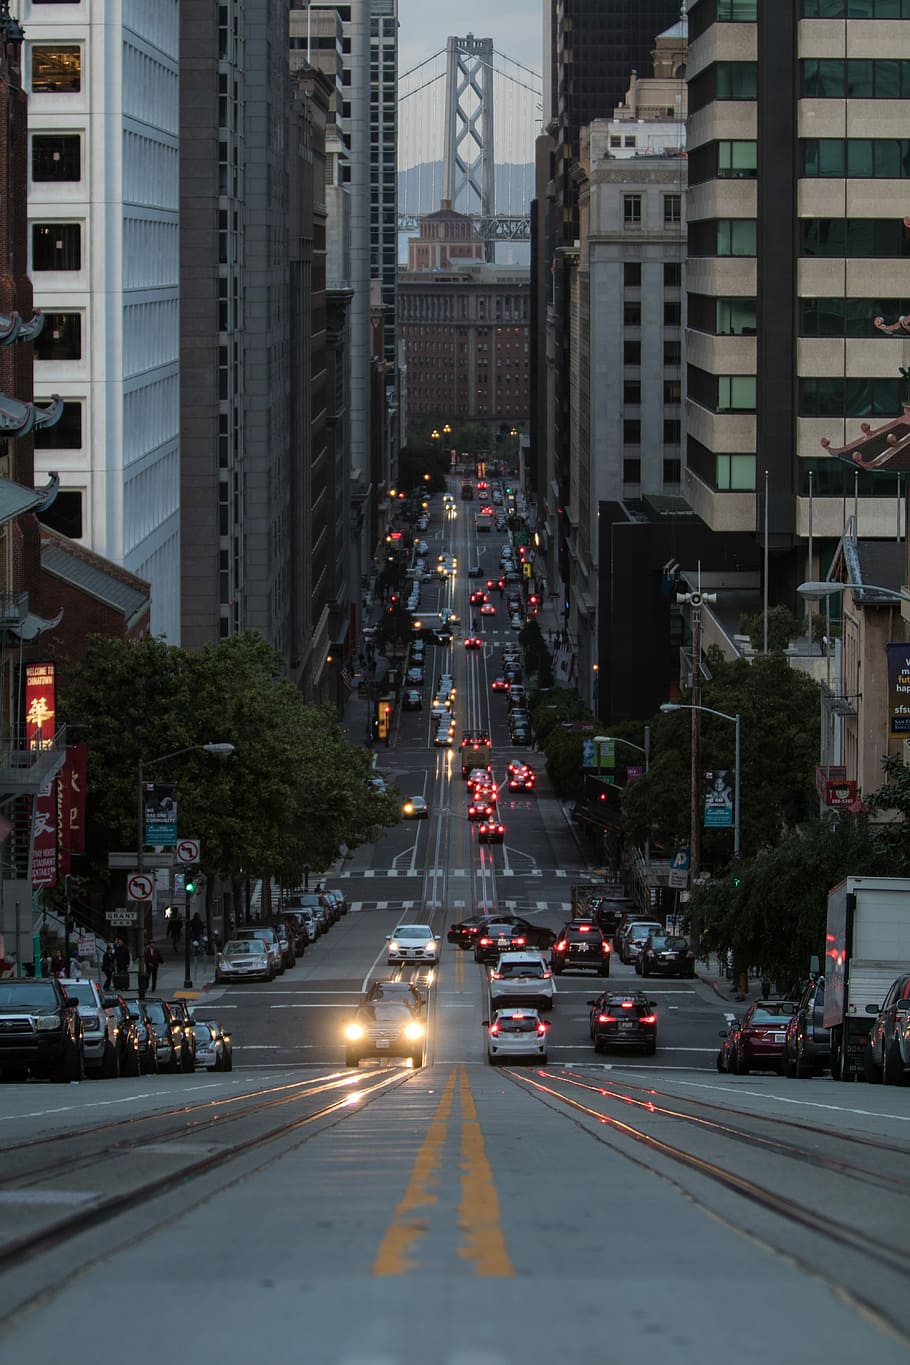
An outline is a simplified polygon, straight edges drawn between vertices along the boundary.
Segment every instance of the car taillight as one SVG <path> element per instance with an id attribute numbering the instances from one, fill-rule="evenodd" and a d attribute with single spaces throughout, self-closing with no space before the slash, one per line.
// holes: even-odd
<path id="1" fill-rule="evenodd" d="M 541 1021 L 538 1025 L 537 1030 L 538 1035 L 542 1036 L 546 1034 L 548 1026 L 545 1021 Z"/>
<path id="2" fill-rule="evenodd" d="M 580 933 L 586 933 L 590 932 L 590 926 L 586 925 L 582 925 L 577 928 Z"/>
<path id="3" fill-rule="evenodd" d="M 494 970 L 491 974 L 491 979 L 496 980 L 502 979 L 502 974 Z"/>
<path id="4" fill-rule="evenodd" d="M 654 1014 L 643 1017 L 642 1022 L 646 1024 L 654 1024 L 656 1021 L 656 1016 Z"/>
<path id="5" fill-rule="evenodd" d="M 526 943 L 526 939 L 523 937 L 513 938 L 512 942 L 517 945 L 524 946 Z"/>
<path id="6" fill-rule="evenodd" d="M 554 951 L 562 952 L 566 950 L 567 944 L 565 940 L 560 940 L 552 946 Z"/>
<path id="7" fill-rule="evenodd" d="M 597 1018 L 597 1022 L 600 1023 L 616 1022 L 615 1017 L 608 1014 L 599 1014 Z"/>
<path id="8" fill-rule="evenodd" d="M 690 949 L 686 954 L 687 958 L 694 958 L 694 952 Z"/>
<path id="9" fill-rule="evenodd" d="M 499 1031 L 499 1026 L 496 1022 L 490 1025 L 489 1031 L 491 1035 L 498 1035 Z"/>
<path id="10" fill-rule="evenodd" d="M 543 974 L 543 979 L 551 979 L 551 973 L 549 970 L 545 970 Z"/>
<path id="11" fill-rule="evenodd" d="M 488 937 L 482 937 L 479 941 L 480 946 L 488 946 L 492 943 L 492 939 Z"/>
<path id="12" fill-rule="evenodd" d="M 625 1000 L 622 1004 L 622 1009 L 629 1009 L 629 1010 L 633 1008 L 633 1003 Z"/>
<path id="13" fill-rule="evenodd" d="M 602 952 L 608 955 L 611 951 L 611 946 L 605 939 L 602 943 Z"/>

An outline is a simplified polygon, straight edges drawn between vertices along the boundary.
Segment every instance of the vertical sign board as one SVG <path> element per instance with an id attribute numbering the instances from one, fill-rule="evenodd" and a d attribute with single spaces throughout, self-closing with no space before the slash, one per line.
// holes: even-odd
<path id="1" fill-rule="evenodd" d="M 708 828 L 733 827 L 733 788 L 728 770 L 713 770 L 705 773 L 706 784 L 704 802 L 704 826 Z"/>
<path id="2" fill-rule="evenodd" d="M 52 780 L 43 786 L 33 803 L 32 869 L 31 878 L 33 887 L 55 886 L 57 882 L 57 815 L 56 782 Z"/>
<path id="3" fill-rule="evenodd" d="M 55 708 L 55 665 L 50 662 L 26 664 L 25 672 L 26 748 L 51 748 L 56 727 Z"/>
<path id="4" fill-rule="evenodd" d="M 173 847 L 177 841 L 177 788 L 175 783 L 146 783 L 144 794 L 144 844 L 153 847 Z"/>
<path id="5" fill-rule="evenodd" d="M 890 735 L 903 735 L 910 734 L 910 647 L 906 644 L 890 643 L 886 645 L 888 670 L 890 731 Z"/>
<path id="6" fill-rule="evenodd" d="M 83 854 L 85 850 L 85 803 L 87 760 L 87 746 L 83 744 L 68 745 L 66 763 L 58 776 L 58 816 L 62 864 L 61 869 L 64 873 L 69 871 L 69 857 L 73 854 Z"/>

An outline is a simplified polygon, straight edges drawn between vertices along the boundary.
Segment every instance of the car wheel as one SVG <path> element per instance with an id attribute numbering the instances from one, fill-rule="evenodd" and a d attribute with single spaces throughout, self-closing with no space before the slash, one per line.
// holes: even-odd
<path id="1" fill-rule="evenodd" d="M 100 1074 L 101 1078 L 115 1079 L 120 1077 L 120 1059 L 118 1051 L 108 1038 L 104 1046 Z"/>
<path id="2" fill-rule="evenodd" d="M 608 960 L 599 970 L 599 974 L 603 977 L 609 977 L 610 973 L 610 964 Z"/>
<path id="3" fill-rule="evenodd" d="M 738 1058 L 735 1049 L 730 1049 L 727 1055 L 727 1073 L 734 1075 L 739 1073 Z"/>
<path id="4" fill-rule="evenodd" d="M 795 1076 L 800 1079 L 811 1078 L 815 1073 L 815 1068 L 804 1060 L 798 1044 L 794 1063 L 795 1071 Z"/>
<path id="5" fill-rule="evenodd" d="M 694 963 L 685 971 L 685 976 L 689 979 L 694 979 L 696 975 L 696 969 Z"/>
<path id="6" fill-rule="evenodd" d="M 351 1050 L 347 1049 L 345 1055 L 345 1065 L 348 1067 L 358 1067 L 361 1059 L 359 1054 Z"/>
<path id="7" fill-rule="evenodd" d="M 232 1071 L 232 1053 L 228 1053 L 225 1057 L 224 1064 L 224 1070 L 230 1072 L 228 1071 Z"/>
<path id="8" fill-rule="evenodd" d="M 797 1074 L 797 1064 L 791 1056 L 789 1052 L 785 1050 L 782 1058 L 781 1067 L 781 1075 L 788 1079 L 796 1078 Z"/>
<path id="9" fill-rule="evenodd" d="M 905 1086 L 907 1082 L 906 1072 L 899 1045 L 896 1039 L 892 1039 L 888 1044 L 884 1056 L 883 1079 L 885 1084 L 900 1086 Z"/>
<path id="10" fill-rule="evenodd" d="M 421 1051 L 410 1054 L 413 1069 L 417 1069 L 421 1067 L 423 1063 L 423 1052 Z"/>
<path id="11" fill-rule="evenodd" d="M 546 1066 L 548 1063 L 548 1058 L 545 1052 L 539 1059 L 540 1064 Z"/>
<path id="12" fill-rule="evenodd" d="M 883 1076 L 882 1069 L 878 1067 L 875 1062 L 873 1052 L 871 1046 L 867 1043 L 863 1056 L 863 1063 L 864 1077 L 867 1083 L 874 1084 L 880 1084 L 883 1080 Z"/>
<path id="13" fill-rule="evenodd" d="M 726 1072 L 727 1068 L 724 1059 L 723 1053 L 719 1050 L 716 1059 L 716 1068 L 717 1072 L 722 1074 Z"/>
<path id="14" fill-rule="evenodd" d="M 599 1054 L 603 1052 L 603 1045 L 602 1040 L 598 1037 L 594 1035 L 594 1051 Z"/>

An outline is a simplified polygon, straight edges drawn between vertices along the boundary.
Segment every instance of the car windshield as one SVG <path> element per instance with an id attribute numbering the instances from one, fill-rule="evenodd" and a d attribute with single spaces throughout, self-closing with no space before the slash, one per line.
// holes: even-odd
<path id="1" fill-rule="evenodd" d="M 412 1016 L 407 1007 L 402 1002 L 393 1002 L 377 1001 L 358 1009 L 356 1016 L 358 1022 L 379 1022 L 405 1024 L 411 1022 Z"/>
<path id="2" fill-rule="evenodd" d="M 763 1005 L 756 1005 L 751 1018 L 751 1023 L 787 1022 L 796 1011 L 797 1006 L 794 1002 L 780 1001 L 778 1002 L 769 1002 Z"/>
<path id="3" fill-rule="evenodd" d="M 492 937 L 509 937 L 520 932 L 516 927 L 509 923 L 490 923 L 485 928 L 485 935 Z"/>
<path id="4" fill-rule="evenodd" d="M 168 1018 L 163 1003 L 159 1001 L 154 1001 L 146 999 L 144 1003 L 144 1007 L 147 1014 L 155 1022 L 166 1026 L 168 1022 Z"/>
<path id="5" fill-rule="evenodd" d="M 48 981 L 43 983 L 35 982 L 24 985 L 9 983 L 0 983 L 0 1010 L 56 1010 L 58 1003 L 58 996 L 52 984 Z"/>
<path id="6" fill-rule="evenodd" d="M 512 978 L 521 977 L 541 979 L 544 977 L 544 969 L 542 964 L 538 962 L 524 962 L 520 963 L 510 962 L 501 962 L 498 971 L 502 977 L 508 977 Z"/>
<path id="7" fill-rule="evenodd" d="M 428 926 L 420 925 L 402 925 L 395 930 L 392 937 L 398 939 L 426 939 L 432 937 L 432 932 Z"/>
<path id="8" fill-rule="evenodd" d="M 197 1022 L 194 1026 L 194 1030 L 196 1037 L 199 1041 L 206 1042 L 211 1040 L 215 1035 L 215 1031 L 207 1024 Z"/>
<path id="9" fill-rule="evenodd" d="M 242 940 L 235 940 L 227 942 L 223 950 L 223 954 L 227 956 L 238 956 L 249 955 L 255 953 L 262 953 L 258 941 Z"/>
<path id="10" fill-rule="evenodd" d="M 87 981 L 86 982 L 66 981 L 63 985 L 66 995 L 71 999 L 75 999 L 81 1004 L 96 1006 L 96 1000 L 92 983 Z"/>

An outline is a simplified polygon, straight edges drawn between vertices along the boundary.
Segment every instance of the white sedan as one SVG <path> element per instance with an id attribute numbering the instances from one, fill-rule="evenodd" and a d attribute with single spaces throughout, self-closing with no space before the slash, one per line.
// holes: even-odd
<path id="1" fill-rule="evenodd" d="M 423 961 L 434 963 L 438 960 L 440 936 L 434 935 L 430 926 L 423 924 L 402 924 L 397 927 L 392 935 L 387 936 L 388 948 L 387 956 L 389 965 L 407 962 Z"/>

